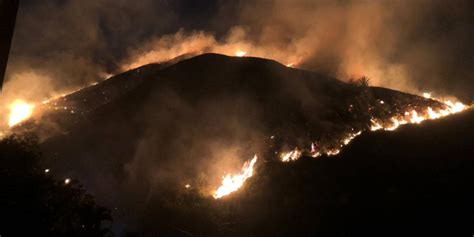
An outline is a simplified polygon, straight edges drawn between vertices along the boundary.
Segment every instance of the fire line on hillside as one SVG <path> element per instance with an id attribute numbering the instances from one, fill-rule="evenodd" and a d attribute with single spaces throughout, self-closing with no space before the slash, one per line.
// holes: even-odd
<path id="1" fill-rule="evenodd" d="M 453 102 L 449 100 L 444 100 L 432 98 L 430 93 L 423 93 L 423 97 L 437 101 L 443 104 L 444 108 L 433 108 L 428 106 L 422 110 L 418 109 L 411 109 L 393 116 L 386 120 L 382 120 L 375 118 L 370 118 L 370 126 L 367 130 L 372 131 L 382 130 L 389 131 L 393 131 L 405 124 L 418 124 L 426 120 L 430 120 L 437 119 L 466 110 L 469 107 L 460 102 Z M 295 161 L 306 154 L 315 158 L 323 155 L 330 156 L 334 156 L 340 153 L 342 148 L 366 130 L 353 130 L 337 141 L 339 145 L 330 147 L 323 147 L 315 141 L 311 142 L 309 148 L 300 147 L 296 147 L 292 150 L 284 152 L 279 152 L 279 160 L 283 162 L 288 162 Z M 227 173 L 222 179 L 221 185 L 214 190 L 213 197 L 219 199 L 232 193 L 240 189 L 248 179 L 255 174 L 255 165 L 257 161 L 257 154 L 254 157 L 243 164 L 241 171 L 235 174 Z M 35 104 L 19 99 L 15 99 L 9 106 L 8 128 L 19 126 L 33 115 L 34 110 L 38 108 Z M 43 101 L 41 105 L 48 105 L 56 99 L 65 98 L 65 93 L 59 97 Z M 249 54 L 245 51 L 241 50 L 237 50 L 234 54 L 238 57 L 243 57 Z M 65 107 L 61 107 L 60 109 L 70 110 L 72 114 L 76 113 L 71 108 Z M 293 67 L 296 63 L 288 63 L 286 67 Z M 8 133 L 8 131 L 0 133 L 3 135 Z M 71 94 L 83 89 L 79 89 L 69 94 Z M 384 104 L 384 100 L 379 103 Z M 58 108 L 54 107 L 57 111 Z"/>

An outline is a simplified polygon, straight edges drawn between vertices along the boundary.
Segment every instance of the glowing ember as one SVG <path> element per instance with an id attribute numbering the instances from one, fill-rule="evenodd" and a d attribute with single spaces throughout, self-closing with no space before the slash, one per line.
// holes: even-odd
<path id="1" fill-rule="evenodd" d="M 375 131 L 381 129 L 388 131 L 392 131 L 397 129 L 401 125 L 408 124 L 406 123 L 418 124 L 426 120 L 430 120 L 437 119 L 465 110 L 467 106 L 460 102 L 454 102 L 447 100 L 448 101 L 437 100 L 445 104 L 445 109 L 439 109 L 435 110 L 429 106 L 425 111 L 415 111 L 417 110 L 406 111 L 403 116 L 395 116 L 390 118 L 390 122 L 388 126 L 385 126 L 386 123 L 382 123 L 371 118 L 371 125 L 370 130 Z M 431 98 L 431 94 L 427 93 L 423 93 L 424 98 Z"/>
<path id="2" fill-rule="evenodd" d="M 411 111 L 411 115 L 410 122 L 412 123 L 416 123 L 418 124 L 425 120 L 425 118 L 418 115 L 418 112 L 414 110 Z"/>
<path id="3" fill-rule="evenodd" d="M 311 150 L 310 152 L 312 157 L 315 158 L 321 156 L 321 153 L 320 153 L 318 148 L 316 144 L 314 142 L 312 143 L 311 144 Z"/>
<path id="4" fill-rule="evenodd" d="M 370 120 L 372 124 L 370 128 L 371 131 L 374 131 L 379 130 L 383 128 L 382 125 L 373 119 Z"/>
<path id="5" fill-rule="evenodd" d="M 235 52 L 235 56 L 240 57 L 242 57 L 246 55 L 247 53 L 247 52 L 239 50 Z"/>
<path id="6" fill-rule="evenodd" d="M 254 166 L 257 160 L 257 155 L 255 155 L 250 161 L 246 161 L 243 166 L 240 174 L 232 175 L 230 173 L 223 177 L 222 183 L 220 187 L 215 191 L 213 196 L 216 200 L 231 193 L 234 192 L 240 188 L 249 177 L 253 176 L 254 170 Z"/>
<path id="7" fill-rule="evenodd" d="M 10 110 L 8 125 L 12 127 L 29 118 L 31 115 L 33 111 L 34 107 L 34 105 L 29 104 L 22 100 L 16 100 L 9 106 Z"/>
<path id="8" fill-rule="evenodd" d="M 431 107 L 428 107 L 427 112 L 430 119 L 437 119 L 441 117 L 441 115 L 440 114 L 435 112 Z"/>
<path id="9" fill-rule="evenodd" d="M 69 180 L 68 178 L 64 180 L 65 185 L 66 184 L 69 184 L 70 182 L 70 178 Z"/>
<path id="10" fill-rule="evenodd" d="M 332 150 L 328 150 L 326 154 L 328 155 L 326 156 L 332 156 L 336 155 L 340 153 L 340 150 L 338 149 L 334 149 Z"/>
<path id="11" fill-rule="evenodd" d="M 282 153 L 281 156 L 281 161 L 286 162 L 290 161 L 294 161 L 300 158 L 302 154 L 302 152 L 296 148 L 294 150 L 286 153 Z"/>
<path id="12" fill-rule="evenodd" d="M 392 131 L 397 129 L 402 123 L 406 123 L 406 121 L 404 120 L 400 120 L 400 121 L 395 118 L 391 118 L 392 123 L 393 124 L 383 129 L 387 131 Z M 400 122 L 401 121 L 403 122 Z"/>
<path id="13" fill-rule="evenodd" d="M 466 109 L 466 107 L 463 103 L 459 102 L 456 102 L 454 103 L 449 100 L 443 102 L 449 107 L 448 109 L 450 113 L 450 114 L 455 113 L 461 112 L 462 111 Z"/>
<path id="14" fill-rule="evenodd" d="M 347 137 L 343 140 L 343 144 L 346 145 L 350 143 L 354 138 L 362 134 L 362 131 L 360 131 L 356 133 L 352 133 L 347 136 L 349 137 Z"/>
<path id="15" fill-rule="evenodd" d="M 427 98 L 427 99 L 431 98 L 431 93 L 429 93 L 425 92 L 424 94 L 423 92 L 423 97 Z"/>
<path id="16" fill-rule="evenodd" d="M 370 131 L 376 131 L 382 129 L 386 131 L 393 131 L 397 129 L 402 125 L 410 123 L 413 124 L 418 124 L 426 120 L 442 118 L 449 115 L 463 111 L 469 107 L 460 102 L 454 102 L 447 100 L 445 101 L 434 99 L 444 104 L 444 108 L 433 109 L 432 107 L 428 107 L 424 110 L 410 110 L 394 116 L 385 121 L 383 120 L 372 118 L 370 120 L 371 124 Z M 280 154 L 281 161 L 286 162 L 298 160 L 301 156 L 303 152 L 308 152 L 313 157 L 318 157 L 323 154 L 330 156 L 338 155 L 343 147 L 348 144 L 356 137 L 360 135 L 363 131 L 359 131 L 355 133 L 348 133 L 346 137 L 342 139 L 337 147 L 341 148 L 321 149 L 313 142 L 310 150 L 300 150 L 296 148 L 292 151 Z M 385 103 L 384 101 L 380 101 L 381 105 Z M 423 96 L 428 97 L 428 94 Z"/>

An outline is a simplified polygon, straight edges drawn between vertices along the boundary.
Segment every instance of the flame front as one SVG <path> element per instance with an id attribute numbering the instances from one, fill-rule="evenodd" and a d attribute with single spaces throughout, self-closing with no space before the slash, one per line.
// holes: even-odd
<path id="1" fill-rule="evenodd" d="M 437 119 L 453 114 L 461 112 L 470 107 L 460 102 L 454 102 L 446 100 L 433 99 L 444 104 L 442 108 L 433 109 L 432 107 L 427 107 L 423 110 L 410 109 L 403 113 L 394 116 L 386 120 L 382 120 L 374 118 L 370 119 L 371 126 L 370 127 L 370 131 L 384 130 L 387 131 L 393 131 L 397 129 L 402 125 L 409 124 L 421 124 L 423 121 Z M 312 142 L 309 150 L 296 148 L 291 151 L 281 153 L 279 158 L 283 162 L 295 161 L 302 157 L 303 153 L 308 154 L 312 157 L 316 158 L 322 155 L 330 156 L 334 156 L 338 155 L 343 147 L 347 145 L 356 137 L 362 134 L 363 131 L 353 131 L 341 138 L 336 146 L 324 147 L 319 147 L 316 142 Z M 430 93 L 423 93 L 424 98 L 432 98 Z M 379 103 L 383 104 L 381 100 Z"/>
<path id="2" fill-rule="evenodd" d="M 10 111 L 8 124 L 11 128 L 12 127 L 27 119 L 32 115 L 34 107 L 34 105 L 28 103 L 22 100 L 15 100 L 9 107 Z"/>
<path id="3" fill-rule="evenodd" d="M 389 123 L 378 121 L 372 118 L 370 130 L 373 131 L 383 129 L 387 131 L 392 131 L 397 129 L 401 125 L 409 123 L 414 124 L 418 124 L 426 120 L 438 119 L 446 116 L 464 111 L 468 107 L 460 102 L 454 102 L 447 100 L 448 101 L 437 100 L 445 104 L 445 108 L 435 110 L 431 107 L 427 107 L 424 111 L 417 111 L 415 110 L 407 111 L 402 115 L 397 115 L 391 118 Z M 432 96 L 428 93 L 423 93 L 424 97 Z"/>
<path id="4" fill-rule="evenodd" d="M 223 177 L 222 183 L 220 187 L 215 191 L 213 197 L 216 199 L 222 198 L 222 197 L 227 195 L 238 190 L 244 183 L 249 177 L 253 176 L 254 170 L 254 166 L 257 160 L 257 155 L 253 155 L 255 156 L 250 160 L 245 162 L 243 166 L 240 174 L 231 175 L 230 173 Z"/>

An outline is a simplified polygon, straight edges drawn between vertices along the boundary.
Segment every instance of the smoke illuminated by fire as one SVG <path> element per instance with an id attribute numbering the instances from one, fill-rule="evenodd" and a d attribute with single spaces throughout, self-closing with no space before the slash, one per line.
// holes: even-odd
<path id="1" fill-rule="evenodd" d="M 230 173 L 223 177 L 222 183 L 220 187 L 215 191 L 213 197 L 216 199 L 222 198 L 222 197 L 227 195 L 238 190 L 244 183 L 244 182 L 254 174 L 254 166 L 257 160 L 257 155 L 256 155 L 250 160 L 245 162 L 240 173 L 232 175 Z"/>
<path id="2" fill-rule="evenodd" d="M 34 105 L 28 103 L 22 100 L 16 100 L 11 104 L 9 106 L 10 111 L 9 115 L 8 126 L 12 127 L 18 124 L 27 119 L 32 115 L 34 107 Z"/>
<path id="3" fill-rule="evenodd" d="M 241 27 L 233 27 L 223 39 L 216 39 L 214 35 L 201 31 L 188 33 L 180 31 L 175 34 L 167 35 L 152 40 L 129 52 L 130 56 L 122 64 L 121 69 L 124 71 L 136 68 L 143 65 L 153 63 L 161 63 L 183 55 L 195 55 L 205 53 L 216 53 L 231 56 L 243 57 L 246 56 L 259 57 L 271 59 L 278 61 L 289 67 L 293 67 L 309 55 L 305 50 L 295 47 L 287 47 L 283 48 L 270 46 L 266 44 L 258 44 L 247 38 L 249 34 Z"/>

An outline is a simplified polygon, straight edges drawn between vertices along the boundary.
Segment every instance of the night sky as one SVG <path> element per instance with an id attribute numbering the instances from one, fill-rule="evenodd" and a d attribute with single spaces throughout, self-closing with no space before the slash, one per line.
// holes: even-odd
<path id="1" fill-rule="evenodd" d="M 155 39 L 181 31 L 188 35 L 200 30 L 220 41 L 224 41 L 234 27 L 239 27 L 245 30 L 243 39 L 256 47 L 263 47 L 267 52 L 285 50 L 287 55 L 293 50 L 304 56 L 297 66 L 331 75 L 343 80 L 356 76 L 368 75 L 376 85 L 412 92 L 431 91 L 443 95 L 452 95 L 469 102 L 473 99 L 474 84 L 472 68 L 473 62 L 473 1 L 387 1 L 383 2 L 363 1 L 259 1 L 223 1 L 217 0 L 195 1 L 146 0 L 138 2 L 122 0 L 118 1 L 109 0 L 87 1 L 56 0 L 46 1 L 21 1 L 11 52 L 11 57 L 7 70 L 7 81 L 13 81 L 23 72 L 33 72 L 49 79 L 40 79 L 42 83 L 54 84 L 49 90 L 77 87 L 96 79 L 100 73 L 114 74 L 120 72 L 121 65 L 130 55 L 131 50 L 146 51 L 142 46 Z"/>

